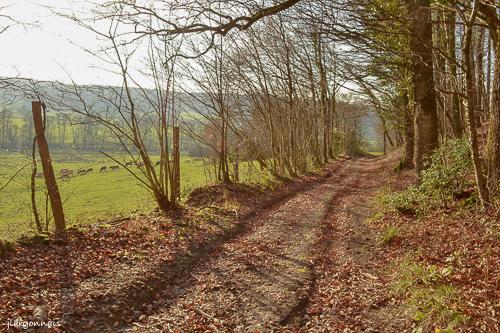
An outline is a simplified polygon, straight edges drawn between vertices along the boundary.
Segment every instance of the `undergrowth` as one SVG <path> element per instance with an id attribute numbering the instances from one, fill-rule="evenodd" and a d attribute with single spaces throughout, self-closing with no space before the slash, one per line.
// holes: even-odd
<path id="1" fill-rule="evenodd" d="M 395 265 L 393 275 L 392 291 L 394 295 L 404 296 L 404 305 L 406 311 L 416 324 L 415 328 L 412 332 L 426 332 L 432 329 L 436 332 L 453 332 L 456 327 L 468 319 L 460 310 L 458 296 L 452 285 L 446 283 L 446 279 L 453 273 L 453 269 L 450 265 L 440 268 L 435 265 L 425 265 L 417 262 L 410 258 L 404 258 Z"/>
<path id="2" fill-rule="evenodd" d="M 388 244 L 392 242 L 396 238 L 399 236 L 400 232 L 399 228 L 396 226 L 388 226 L 386 227 L 385 227 L 381 234 L 379 238 L 380 243 L 384 244 Z"/>
<path id="3" fill-rule="evenodd" d="M 463 199 L 464 205 L 469 206 L 477 205 L 477 195 L 472 191 L 468 191 L 472 185 L 471 177 L 472 171 L 472 163 L 468 143 L 466 139 L 461 139 L 457 140 L 452 140 L 442 145 L 434 152 L 430 158 L 426 169 L 422 172 L 420 184 L 409 186 L 405 191 L 393 193 L 387 193 L 384 198 L 386 208 L 404 213 L 420 215 L 434 208 L 442 205 L 454 199 Z"/>
<path id="4" fill-rule="evenodd" d="M 473 190 L 473 169 L 468 142 L 464 139 L 450 141 L 436 149 L 429 159 L 426 170 L 422 172 L 419 184 L 409 186 L 405 191 L 395 192 L 388 188 L 381 190 L 375 199 L 378 206 L 383 214 L 389 212 L 397 212 L 418 217 L 423 217 L 432 210 L 455 204 L 463 208 L 471 208 L 476 206 L 478 202 L 477 196 Z M 415 324 L 413 333 L 426 332 L 445 332 L 450 333 L 467 320 L 460 308 L 459 294 L 451 284 L 449 278 L 454 272 L 454 267 L 459 267 L 461 263 L 460 253 L 454 252 L 441 267 L 420 262 L 415 257 L 409 255 L 399 260 L 391 269 L 392 273 L 392 293 L 402 299 L 405 311 Z M 390 224 L 384 226 L 380 233 L 379 242 L 384 245 L 390 243 L 399 236 L 405 227 L 400 225 L 396 226 Z M 374 218 L 382 218 L 375 214 Z"/>

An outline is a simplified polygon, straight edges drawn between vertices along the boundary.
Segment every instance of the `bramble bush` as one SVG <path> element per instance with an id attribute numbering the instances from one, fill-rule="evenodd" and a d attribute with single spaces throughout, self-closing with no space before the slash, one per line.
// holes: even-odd
<path id="1" fill-rule="evenodd" d="M 390 207 L 402 212 L 407 212 L 418 213 L 438 205 L 453 198 L 454 196 L 465 192 L 470 185 L 472 170 L 472 162 L 469 147 L 469 142 L 465 139 L 450 140 L 436 149 L 429 160 L 426 170 L 422 172 L 421 182 L 417 185 L 413 185 L 404 191 L 389 195 L 387 200 Z"/>

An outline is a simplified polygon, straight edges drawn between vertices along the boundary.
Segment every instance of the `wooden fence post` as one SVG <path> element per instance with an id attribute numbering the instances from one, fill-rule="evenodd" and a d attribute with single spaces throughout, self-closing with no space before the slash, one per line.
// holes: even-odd
<path id="1" fill-rule="evenodd" d="M 174 171 L 175 193 L 175 198 L 180 199 L 180 185 L 181 187 L 180 178 L 180 146 L 179 127 L 177 126 L 173 128 L 173 157 Z"/>
<path id="2" fill-rule="evenodd" d="M 56 232 L 59 234 L 65 232 L 66 228 L 63 207 L 54 172 L 52 165 L 48 144 L 46 139 L 42 117 L 42 104 L 38 101 L 32 101 L 32 110 L 37 143 L 45 181 L 50 201 L 55 224 Z"/>

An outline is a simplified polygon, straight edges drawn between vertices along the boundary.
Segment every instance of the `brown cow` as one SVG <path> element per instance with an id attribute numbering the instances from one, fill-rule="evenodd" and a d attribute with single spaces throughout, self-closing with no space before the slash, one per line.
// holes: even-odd
<path id="1" fill-rule="evenodd" d="M 105 166 L 103 166 L 101 167 L 99 172 L 102 173 L 107 171 L 107 167 Z"/>
<path id="2" fill-rule="evenodd" d="M 115 166 L 111 166 L 108 168 L 112 171 L 118 171 L 119 170 L 119 166 L 113 165 Z"/>
<path id="3" fill-rule="evenodd" d="M 71 175 L 75 172 L 72 170 L 67 169 L 63 169 L 62 171 L 61 169 L 61 179 L 64 180 L 69 180 Z"/>

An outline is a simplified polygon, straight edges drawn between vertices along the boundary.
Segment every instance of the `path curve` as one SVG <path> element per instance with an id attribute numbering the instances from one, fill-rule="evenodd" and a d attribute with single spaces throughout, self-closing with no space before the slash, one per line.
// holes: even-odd
<path id="1" fill-rule="evenodd" d="M 267 331 L 282 327 L 302 316 L 310 294 L 314 290 L 316 279 L 312 260 L 319 245 L 323 228 L 323 223 L 337 202 L 344 196 L 350 195 L 362 186 L 365 165 L 370 165 L 370 161 L 366 159 L 357 159 L 344 162 L 326 181 L 298 194 L 281 205 L 255 217 L 256 229 L 223 245 L 213 260 L 209 260 L 194 268 L 193 278 L 180 297 L 146 317 L 141 317 L 140 321 L 122 329 L 122 331 L 145 332 L 197 332 L 246 332 Z"/>

